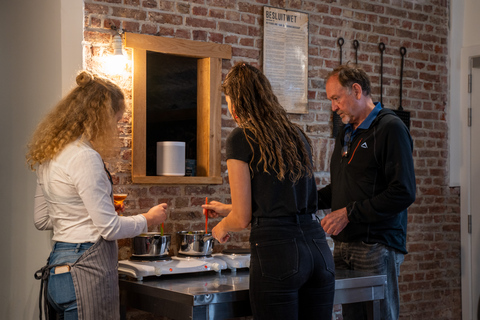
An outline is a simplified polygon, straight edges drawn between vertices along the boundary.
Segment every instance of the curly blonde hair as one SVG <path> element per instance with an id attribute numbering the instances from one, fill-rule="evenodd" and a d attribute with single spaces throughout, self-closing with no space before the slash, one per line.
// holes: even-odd
<path id="1" fill-rule="evenodd" d="M 125 109 L 124 94 L 121 88 L 108 79 L 92 74 L 87 71 L 81 71 L 76 78 L 77 86 L 57 104 L 55 108 L 42 120 L 36 129 L 28 146 L 28 152 L 26 156 L 27 162 L 32 170 L 35 170 L 36 166 L 52 159 L 68 144 L 80 137 L 83 141 L 90 141 L 96 151 L 100 153 L 102 157 L 108 158 L 113 155 L 118 145 L 117 123 L 115 117 L 116 113 Z"/>
<path id="2" fill-rule="evenodd" d="M 236 119 L 244 130 L 248 128 L 254 135 L 260 149 L 260 161 L 256 164 L 257 168 L 263 163 L 263 170 L 267 173 L 269 168 L 274 171 L 279 180 L 284 180 L 286 175 L 295 183 L 304 176 L 312 177 L 313 173 L 313 167 L 306 147 L 301 137 L 302 133 L 305 137 L 310 148 L 312 142 L 299 126 L 290 121 L 285 110 L 280 104 L 266 76 L 258 69 L 242 61 L 237 63 L 231 68 L 222 85 L 224 94 L 229 96 L 234 107 Z M 246 134 L 249 143 L 253 150 L 251 138 Z M 252 162 L 248 165 L 253 173 Z"/>

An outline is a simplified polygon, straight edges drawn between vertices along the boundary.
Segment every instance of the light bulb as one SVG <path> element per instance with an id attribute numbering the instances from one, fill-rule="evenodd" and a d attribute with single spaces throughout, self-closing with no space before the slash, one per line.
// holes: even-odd
<path id="1" fill-rule="evenodd" d="M 112 75 L 125 73 L 128 61 L 125 55 L 112 55 L 107 57 L 106 57 L 104 65 L 105 72 Z"/>

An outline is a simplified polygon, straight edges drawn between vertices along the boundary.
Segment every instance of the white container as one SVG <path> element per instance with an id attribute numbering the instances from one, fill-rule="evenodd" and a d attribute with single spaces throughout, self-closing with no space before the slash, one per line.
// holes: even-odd
<path id="1" fill-rule="evenodd" d="M 170 176 L 185 176 L 185 142 L 167 141 L 157 142 L 157 169 L 156 171 L 157 175 Z"/>

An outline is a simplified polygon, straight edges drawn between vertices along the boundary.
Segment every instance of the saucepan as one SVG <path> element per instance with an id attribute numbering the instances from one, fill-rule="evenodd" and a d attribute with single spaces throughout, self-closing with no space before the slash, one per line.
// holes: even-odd
<path id="1" fill-rule="evenodd" d="M 155 257 L 168 256 L 169 252 L 170 245 L 171 239 L 171 234 L 166 234 L 162 235 L 158 232 L 147 232 L 133 238 L 132 245 L 133 253 L 132 251 L 132 256 L 137 257 Z"/>
<path id="2" fill-rule="evenodd" d="M 177 240 L 178 254 L 186 255 L 191 256 L 206 256 L 211 254 L 213 250 L 214 239 L 211 233 L 207 233 L 204 231 L 178 231 L 177 234 Z"/>

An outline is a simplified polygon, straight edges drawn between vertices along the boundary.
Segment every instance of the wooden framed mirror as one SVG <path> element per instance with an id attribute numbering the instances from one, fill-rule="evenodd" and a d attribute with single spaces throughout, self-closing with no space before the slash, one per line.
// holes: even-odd
<path id="1" fill-rule="evenodd" d="M 221 152 L 221 97 L 222 59 L 231 59 L 231 47 L 227 45 L 130 33 L 125 33 L 125 47 L 133 48 L 133 111 L 132 182 L 137 183 L 160 184 L 222 184 L 220 172 Z M 196 165 L 196 176 L 159 176 L 155 174 L 155 141 L 161 139 L 185 141 L 187 157 L 194 158 Z"/>

